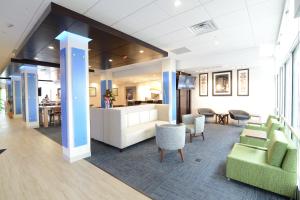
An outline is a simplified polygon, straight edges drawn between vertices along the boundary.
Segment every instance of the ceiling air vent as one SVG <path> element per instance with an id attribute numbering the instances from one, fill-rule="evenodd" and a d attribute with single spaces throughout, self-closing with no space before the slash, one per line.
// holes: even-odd
<path id="1" fill-rule="evenodd" d="M 207 20 L 209 21 L 205 21 L 194 25 L 190 27 L 189 28 L 190 31 L 195 34 L 198 35 L 210 32 L 217 30 L 217 28 L 213 21 L 211 20 Z"/>
<path id="2" fill-rule="evenodd" d="M 178 55 L 181 54 L 187 53 L 192 51 L 191 50 L 185 47 L 180 47 L 182 48 L 179 48 L 171 50 L 171 52 L 172 52 Z"/>

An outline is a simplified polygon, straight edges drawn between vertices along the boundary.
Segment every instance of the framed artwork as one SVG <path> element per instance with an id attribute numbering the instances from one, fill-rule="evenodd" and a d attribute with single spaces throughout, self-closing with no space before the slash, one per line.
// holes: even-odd
<path id="1" fill-rule="evenodd" d="M 112 91 L 113 96 L 118 96 L 118 88 L 113 88 Z"/>
<path id="2" fill-rule="evenodd" d="M 249 69 L 240 69 L 238 70 L 237 71 L 237 96 L 249 96 Z"/>
<path id="3" fill-rule="evenodd" d="M 220 72 L 213 72 L 212 75 L 212 95 L 215 96 L 232 96 L 232 71 L 222 71 Z"/>
<path id="4" fill-rule="evenodd" d="M 89 96 L 92 97 L 96 97 L 96 88 L 94 87 L 89 87 Z"/>
<path id="5" fill-rule="evenodd" d="M 58 99 L 61 99 L 61 88 L 58 88 L 57 91 L 57 95 Z"/>
<path id="6" fill-rule="evenodd" d="M 208 96 L 208 73 L 200 73 L 199 76 L 199 96 Z"/>

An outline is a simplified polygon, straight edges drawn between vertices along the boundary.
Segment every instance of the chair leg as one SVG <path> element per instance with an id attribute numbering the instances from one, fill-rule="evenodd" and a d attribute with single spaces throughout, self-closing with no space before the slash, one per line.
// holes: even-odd
<path id="1" fill-rule="evenodd" d="M 193 137 L 191 133 L 190 134 L 190 143 L 192 143 L 192 137 Z"/>
<path id="2" fill-rule="evenodd" d="M 160 162 L 164 161 L 163 160 L 164 154 L 164 150 L 162 149 L 160 149 Z"/>
<path id="3" fill-rule="evenodd" d="M 205 140 L 204 136 L 204 132 L 202 132 L 203 141 L 204 140 Z"/>
<path id="4" fill-rule="evenodd" d="M 178 149 L 178 153 L 180 154 L 180 156 L 183 163 L 184 161 L 183 149 Z"/>

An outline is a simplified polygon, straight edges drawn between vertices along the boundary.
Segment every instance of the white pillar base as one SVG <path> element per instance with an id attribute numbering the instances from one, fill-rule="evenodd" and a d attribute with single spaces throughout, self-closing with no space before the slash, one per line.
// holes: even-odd
<path id="1" fill-rule="evenodd" d="M 14 114 L 14 118 L 18 119 L 21 118 L 22 118 L 22 114 Z"/>
<path id="2" fill-rule="evenodd" d="M 39 122 L 26 122 L 26 126 L 29 128 L 39 128 Z"/>
<path id="3" fill-rule="evenodd" d="M 82 146 L 75 148 L 67 148 L 63 147 L 63 158 L 71 163 L 75 162 L 77 161 L 91 156 L 90 146 L 89 144 L 87 145 Z"/>

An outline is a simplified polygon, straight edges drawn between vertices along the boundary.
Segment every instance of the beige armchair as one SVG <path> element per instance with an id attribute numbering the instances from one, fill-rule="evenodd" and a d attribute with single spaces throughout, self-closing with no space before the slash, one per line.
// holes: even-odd
<path id="1" fill-rule="evenodd" d="M 182 120 L 185 125 L 186 125 L 186 132 L 190 134 L 190 141 L 192 144 L 192 138 L 197 136 L 202 135 L 203 140 L 205 139 L 204 136 L 205 117 L 204 115 L 198 115 L 189 114 L 185 115 L 182 115 Z"/>
<path id="2" fill-rule="evenodd" d="M 162 125 L 159 125 L 161 126 L 156 125 L 156 142 L 160 152 L 160 161 L 162 162 L 164 155 L 164 150 L 178 150 L 179 153 L 181 157 L 181 160 L 184 161 L 183 153 L 183 149 L 185 145 L 185 126 L 183 125 L 166 124 Z"/>

